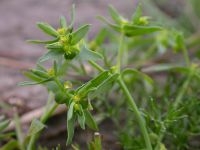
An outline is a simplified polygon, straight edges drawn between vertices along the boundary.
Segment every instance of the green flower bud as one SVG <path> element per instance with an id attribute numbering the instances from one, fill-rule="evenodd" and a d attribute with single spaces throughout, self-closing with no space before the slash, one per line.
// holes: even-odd
<path id="1" fill-rule="evenodd" d="M 75 95 L 74 94 L 73 99 L 75 102 L 79 102 L 81 98 L 80 97 L 79 95 Z"/>
<path id="2" fill-rule="evenodd" d="M 71 47 L 67 46 L 69 47 L 64 47 L 65 53 L 64 55 L 65 59 L 69 60 L 68 59 L 70 60 L 74 58 L 78 53 L 79 55 L 79 49 L 78 49 L 75 47 Z"/>
<path id="3" fill-rule="evenodd" d="M 52 68 L 48 69 L 48 75 L 50 76 L 54 76 L 55 74 L 54 70 L 55 69 Z"/>
<path id="4" fill-rule="evenodd" d="M 67 96 L 64 92 L 59 91 L 55 93 L 55 100 L 58 104 L 62 104 L 66 102 Z"/>
<path id="5" fill-rule="evenodd" d="M 72 83 L 70 81 L 66 81 L 64 84 L 64 88 L 67 89 L 73 88 L 72 87 Z"/>
<path id="6" fill-rule="evenodd" d="M 144 25 L 150 24 L 149 23 L 149 21 L 147 20 L 151 19 L 147 16 L 142 16 L 144 17 L 140 17 L 139 20 L 139 24 Z"/>
<path id="7" fill-rule="evenodd" d="M 67 29 L 65 28 L 60 28 L 58 30 L 57 28 L 57 32 L 60 34 L 58 35 L 65 35 L 67 33 Z"/>
<path id="8" fill-rule="evenodd" d="M 150 133 L 149 136 L 152 143 L 152 144 L 156 144 L 156 143 L 158 139 L 158 135 L 154 133 Z"/>
<path id="9" fill-rule="evenodd" d="M 80 107 L 79 104 L 74 104 L 74 110 L 78 112 L 80 111 Z"/>
<path id="10" fill-rule="evenodd" d="M 69 40 L 70 39 L 66 36 L 61 36 L 59 42 L 62 44 L 68 44 Z"/>

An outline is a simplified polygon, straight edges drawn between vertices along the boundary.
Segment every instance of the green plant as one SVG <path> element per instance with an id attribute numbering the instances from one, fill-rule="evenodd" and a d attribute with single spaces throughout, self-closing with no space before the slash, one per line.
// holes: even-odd
<path id="1" fill-rule="evenodd" d="M 12 138 L 12 136 L 15 134 L 12 132 L 7 132 L 5 131 L 8 126 L 10 123 L 10 121 L 5 119 L 5 116 L 0 116 L 0 145 L 2 140 L 3 141 L 5 142 L 8 141 L 7 143 L 3 145 L 0 149 L 3 150 L 14 149 L 18 147 L 18 141 Z"/>
<path id="2" fill-rule="evenodd" d="M 67 119 L 67 130 L 68 132 L 67 145 L 71 143 L 73 136 L 76 119 L 80 125 L 82 129 L 85 129 L 85 123 L 91 128 L 95 130 L 98 130 L 97 126 L 91 115 L 89 111 L 92 109 L 90 102 L 91 96 L 93 97 L 100 93 L 102 89 L 111 84 L 118 83 L 124 94 L 131 110 L 133 111 L 136 117 L 145 141 L 147 149 L 152 149 L 151 143 L 149 137 L 145 123 L 145 121 L 139 111 L 127 87 L 122 78 L 122 76 L 127 71 L 121 71 L 121 66 L 123 53 L 123 41 L 125 36 L 132 37 L 138 35 L 142 35 L 150 33 L 161 30 L 161 28 L 156 26 L 148 26 L 148 17 L 142 17 L 140 8 L 139 6 L 135 14 L 132 18 L 132 21 L 128 22 L 119 15 L 114 8 L 110 7 L 110 13 L 113 19 L 117 23 L 113 25 L 109 23 L 109 25 L 121 33 L 119 49 L 117 58 L 117 62 L 116 66 L 113 66 L 107 70 L 104 69 L 94 61 L 98 59 L 103 59 L 103 56 L 99 53 L 88 49 L 85 43 L 82 39 L 86 34 L 89 28 L 89 25 L 85 25 L 81 27 L 77 30 L 73 32 L 73 21 L 68 27 L 65 18 L 63 17 L 60 18 L 60 22 L 61 28 L 56 30 L 52 27 L 46 23 L 38 23 L 38 27 L 45 33 L 55 38 L 50 41 L 41 41 L 35 40 L 29 41 L 35 43 L 43 43 L 48 50 L 46 54 L 39 59 L 39 63 L 49 59 L 54 59 L 53 67 L 51 69 L 47 70 L 40 65 L 36 69 L 32 69 L 24 74 L 35 82 L 24 81 L 21 85 L 46 84 L 48 90 L 53 92 L 55 97 L 56 105 L 65 103 L 68 108 Z M 88 62 L 100 72 L 96 77 L 85 83 L 75 89 L 70 88 L 71 84 L 70 81 L 63 82 L 60 77 L 59 71 L 62 70 L 63 61 L 69 61 L 73 59 L 78 59 L 82 61 L 85 59 L 90 61 Z M 28 149 L 33 149 L 34 143 L 35 145 L 36 136 L 32 136 L 28 145 Z M 138 71 L 130 70 L 129 72 L 134 73 L 138 73 Z M 41 123 L 45 123 L 46 119 L 41 119 Z M 46 116 L 49 116 L 49 114 L 45 112 Z M 50 110 L 54 111 L 54 107 Z"/>
<path id="3" fill-rule="evenodd" d="M 31 150 L 36 148 L 36 142 L 45 126 L 45 123 L 59 105 L 64 104 L 68 109 L 66 118 L 67 130 L 67 137 L 66 144 L 69 145 L 73 142 L 74 130 L 77 124 L 84 130 L 86 126 L 94 131 L 99 131 L 98 124 L 107 118 L 111 119 L 116 129 L 115 135 L 120 143 L 120 148 L 127 149 L 131 149 L 164 150 L 168 148 L 173 149 L 189 149 L 189 139 L 200 132 L 198 117 L 200 113 L 199 109 L 198 94 L 198 84 L 200 80 L 199 71 L 199 66 L 189 54 L 187 49 L 188 45 L 182 32 L 164 26 L 160 27 L 157 23 L 151 23 L 149 16 L 143 16 L 140 4 L 129 21 L 122 16 L 110 5 L 109 12 L 112 19 L 113 23 L 102 17 L 98 17 L 109 27 L 102 29 L 91 42 L 85 38 L 89 29 L 90 25 L 86 24 L 75 30 L 74 29 L 74 7 L 71 16 L 71 22 L 69 25 L 64 17 L 60 17 L 60 28 L 55 29 L 47 23 L 39 22 L 36 26 L 53 39 L 48 41 L 32 40 L 28 42 L 39 44 L 44 44 L 48 51 L 39 59 L 35 68 L 24 72 L 24 75 L 31 80 L 20 83 L 20 85 L 32 85 L 41 84 L 47 88 L 49 95 L 45 110 L 40 120 L 34 119 L 27 135 L 24 139 L 20 138 L 20 148 Z M 88 150 L 98 150 L 103 149 L 103 141 L 98 133 L 88 145 Z M 47 60 L 53 67 L 47 68 L 42 64 Z M 78 79 L 74 75 L 87 77 L 86 81 Z M 76 150 L 81 149 L 79 146 L 72 144 L 72 148 Z M 93 68 L 89 72 L 85 67 Z M 168 53 L 170 53 L 170 57 L 165 58 Z M 59 145 L 55 149 L 61 149 Z M 17 136 L 20 137 L 20 131 Z M 91 112 L 95 109 L 95 113 Z"/>

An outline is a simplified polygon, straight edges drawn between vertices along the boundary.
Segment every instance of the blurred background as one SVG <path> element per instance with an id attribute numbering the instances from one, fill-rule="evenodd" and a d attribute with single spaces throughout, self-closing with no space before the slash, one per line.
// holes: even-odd
<path id="1" fill-rule="evenodd" d="M 24 116 L 28 114 L 34 115 L 39 112 L 46 101 L 47 93 L 41 86 L 21 87 L 17 86 L 17 83 L 25 80 L 22 74 L 22 70 L 34 67 L 34 65 L 39 56 L 44 53 L 45 49 L 39 45 L 35 45 L 25 42 L 29 39 L 44 39 L 45 36 L 37 29 L 36 22 L 40 21 L 47 22 L 57 28 L 59 16 L 64 15 L 69 21 L 70 17 L 70 10 L 73 3 L 76 5 L 76 16 L 75 25 L 77 26 L 84 23 L 93 24 L 89 33 L 89 38 L 92 38 L 97 33 L 99 28 L 104 25 L 96 17 L 97 15 L 108 16 L 108 12 L 107 9 L 109 4 L 113 5 L 120 13 L 128 18 L 133 12 L 137 5 L 138 1 L 136 0 L 83 0 L 50 0 L 46 1 L 36 0 L 1 0 L 0 3 L 0 114 L 3 114 L 11 118 L 13 117 L 13 112 L 17 111 L 20 116 Z M 200 36 L 199 32 L 200 24 L 200 0 L 144 0 L 142 1 L 144 13 L 159 22 L 160 21 L 166 26 L 173 26 L 174 28 L 181 29 L 189 40 L 191 40 L 197 43 L 200 41 Z M 66 128 L 62 121 L 61 122 L 58 131 L 51 133 L 51 137 L 58 135 Z M 31 119 L 30 115 L 23 125 L 24 130 L 26 130 L 26 123 L 32 120 Z M 16 110 L 12 110 L 14 106 Z"/>

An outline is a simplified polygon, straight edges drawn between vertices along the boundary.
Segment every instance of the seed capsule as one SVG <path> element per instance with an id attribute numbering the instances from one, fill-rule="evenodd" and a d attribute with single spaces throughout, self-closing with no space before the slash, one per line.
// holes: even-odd
<path id="1" fill-rule="evenodd" d="M 67 89 L 73 88 L 72 87 L 72 83 L 70 81 L 66 81 L 64 84 L 64 88 Z"/>
<path id="2" fill-rule="evenodd" d="M 67 96 L 64 92 L 59 92 L 61 91 L 55 93 L 55 101 L 60 104 L 62 104 L 66 102 Z"/>

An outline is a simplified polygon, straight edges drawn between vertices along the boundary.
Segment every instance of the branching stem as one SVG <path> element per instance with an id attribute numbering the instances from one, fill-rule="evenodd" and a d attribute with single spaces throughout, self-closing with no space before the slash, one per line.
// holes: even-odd
<path id="1" fill-rule="evenodd" d="M 149 136 L 147 130 L 145 121 L 139 111 L 136 104 L 127 87 L 121 77 L 121 75 L 118 80 L 118 83 L 122 90 L 124 94 L 127 98 L 127 101 L 131 109 L 134 113 L 136 117 L 142 133 L 144 138 L 147 150 L 152 150 L 152 148 Z M 101 72 L 106 70 L 103 69 L 103 68 L 94 62 L 92 61 L 90 61 L 90 64 L 99 71 Z"/>

